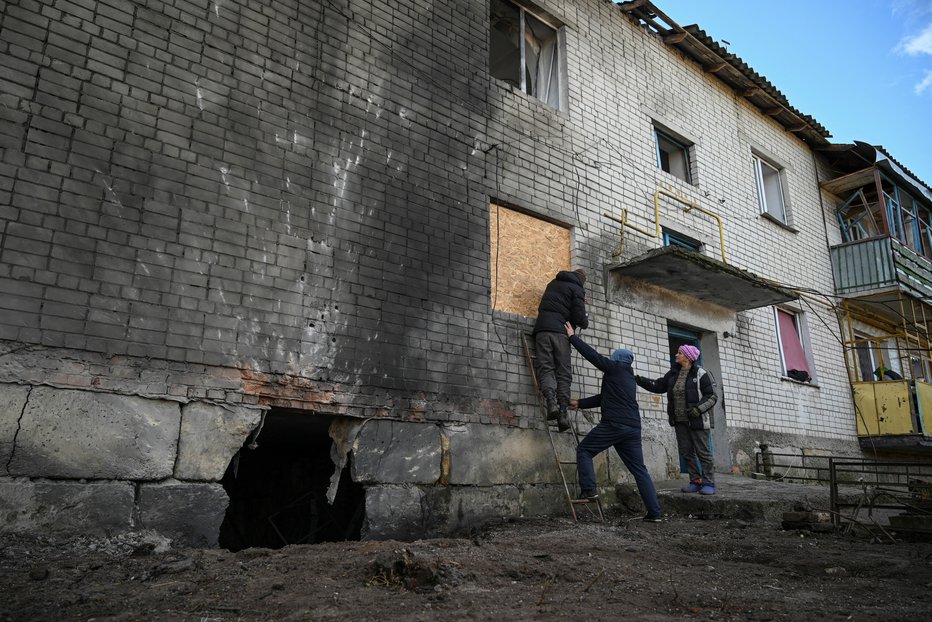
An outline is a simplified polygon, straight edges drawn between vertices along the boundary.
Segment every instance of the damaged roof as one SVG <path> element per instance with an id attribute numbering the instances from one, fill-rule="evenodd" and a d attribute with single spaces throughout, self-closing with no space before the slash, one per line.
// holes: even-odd
<path id="1" fill-rule="evenodd" d="M 659 35 L 664 43 L 678 50 L 699 64 L 706 73 L 713 74 L 737 94 L 815 149 L 830 145 L 828 139 L 831 135 L 826 128 L 812 117 L 804 114 L 792 106 L 784 95 L 765 78 L 756 72 L 739 57 L 733 54 L 710 37 L 696 25 L 682 27 L 667 16 L 648 0 L 633 0 L 616 4 L 622 12 L 646 29 Z"/>

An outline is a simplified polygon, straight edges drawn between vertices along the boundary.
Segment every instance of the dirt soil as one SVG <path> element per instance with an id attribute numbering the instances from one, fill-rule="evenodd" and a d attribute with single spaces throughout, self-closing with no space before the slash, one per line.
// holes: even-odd
<path id="1" fill-rule="evenodd" d="M 473 619 L 536 620 L 566 619 L 711 620 L 928 620 L 932 614 L 932 544 L 821 533 L 781 530 L 780 525 L 671 517 L 656 525 L 617 515 L 602 523 L 573 523 L 568 519 L 525 519 L 501 523 L 462 538 L 432 539 L 407 543 L 395 541 L 346 542 L 241 551 L 176 549 L 153 535 L 133 534 L 106 540 L 81 539 L 59 542 L 7 536 L 0 539 L 0 620 L 184 620 L 200 622 L 270 620 L 450 620 Z"/>

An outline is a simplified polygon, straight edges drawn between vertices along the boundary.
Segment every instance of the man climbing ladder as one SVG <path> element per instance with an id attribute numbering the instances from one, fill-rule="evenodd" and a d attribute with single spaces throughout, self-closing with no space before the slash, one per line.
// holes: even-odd
<path id="1" fill-rule="evenodd" d="M 537 376 L 546 406 L 548 420 L 556 419 L 560 433 L 570 428 L 567 412 L 572 380 L 571 349 L 564 325 L 568 322 L 576 329 L 588 329 L 588 315 L 586 311 L 584 286 L 587 274 L 583 269 L 572 271 L 560 271 L 547 286 L 539 304 L 537 319 L 533 331 L 535 341 Z"/>

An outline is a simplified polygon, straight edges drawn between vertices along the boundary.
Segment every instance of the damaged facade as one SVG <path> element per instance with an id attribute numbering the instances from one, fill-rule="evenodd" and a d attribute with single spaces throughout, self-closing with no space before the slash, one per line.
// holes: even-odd
<path id="1" fill-rule="evenodd" d="M 0 500 L 4 528 L 105 534 L 151 528 L 188 543 L 238 547 L 363 537 L 408 537 L 450 533 L 499 516 L 565 512 L 565 499 L 521 344 L 542 289 L 557 269 L 586 268 L 591 324 L 584 338 L 602 351 L 621 345 L 635 351 L 637 373 L 656 377 L 668 369 L 670 348 L 695 342 L 720 385 L 714 441 L 718 468 L 750 470 L 759 444 L 803 453 L 860 455 L 853 392 L 845 357 L 874 355 L 902 373 L 909 392 L 930 379 L 926 320 L 913 319 L 907 335 L 876 309 L 834 305 L 838 247 L 880 238 L 925 270 L 918 278 L 928 285 L 930 189 L 888 158 L 862 163 L 865 146 L 829 144 L 824 127 L 791 107 L 776 89 L 695 27 L 681 28 L 647 2 L 584 0 L 405 2 L 328 0 L 69 5 L 52 13 L 42 5 L 4 6 L 0 113 Z M 654 478 L 677 477 L 679 461 L 660 397 L 641 394 L 645 457 Z M 629 476 L 615 456 L 602 457 L 599 474 L 606 491 Z M 923 315 L 928 298 L 891 277 L 885 285 Z M 599 374 L 577 360 L 575 392 L 595 393 Z M 914 219 L 894 228 L 889 186 Z M 850 198 L 888 160 L 887 182 Z M 851 289 L 866 306 L 872 282 Z M 891 356 L 880 342 L 887 340 L 910 354 Z"/>

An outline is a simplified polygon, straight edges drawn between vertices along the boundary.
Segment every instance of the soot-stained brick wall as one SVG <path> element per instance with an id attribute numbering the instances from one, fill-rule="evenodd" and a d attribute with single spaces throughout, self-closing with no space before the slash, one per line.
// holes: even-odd
<path id="1" fill-rule="evenodd" d="M 82 359 L 70 375 L 55 365 L 40 381 L 107 388 L 119 377 L 121 391 L 236 400 L 228 369 L 238 370 L 243 400 L 359 415 L 392 414 L 466 418 L 510 409 L 484 404 L 514 399 L 489 358 L 488 165 L 488 142 L 487 9 L 483 2 L 253 1 L 4 3 L 0 71 L 0 335 L 7 349 Z M 181 371 L 147 389 L 137 360 L 190 365 L 188 378 Z M 93 372 L 81 352 L 125 356 L 111 369 Z M 4 379 L 29 382 L 9 369 Z"/>

